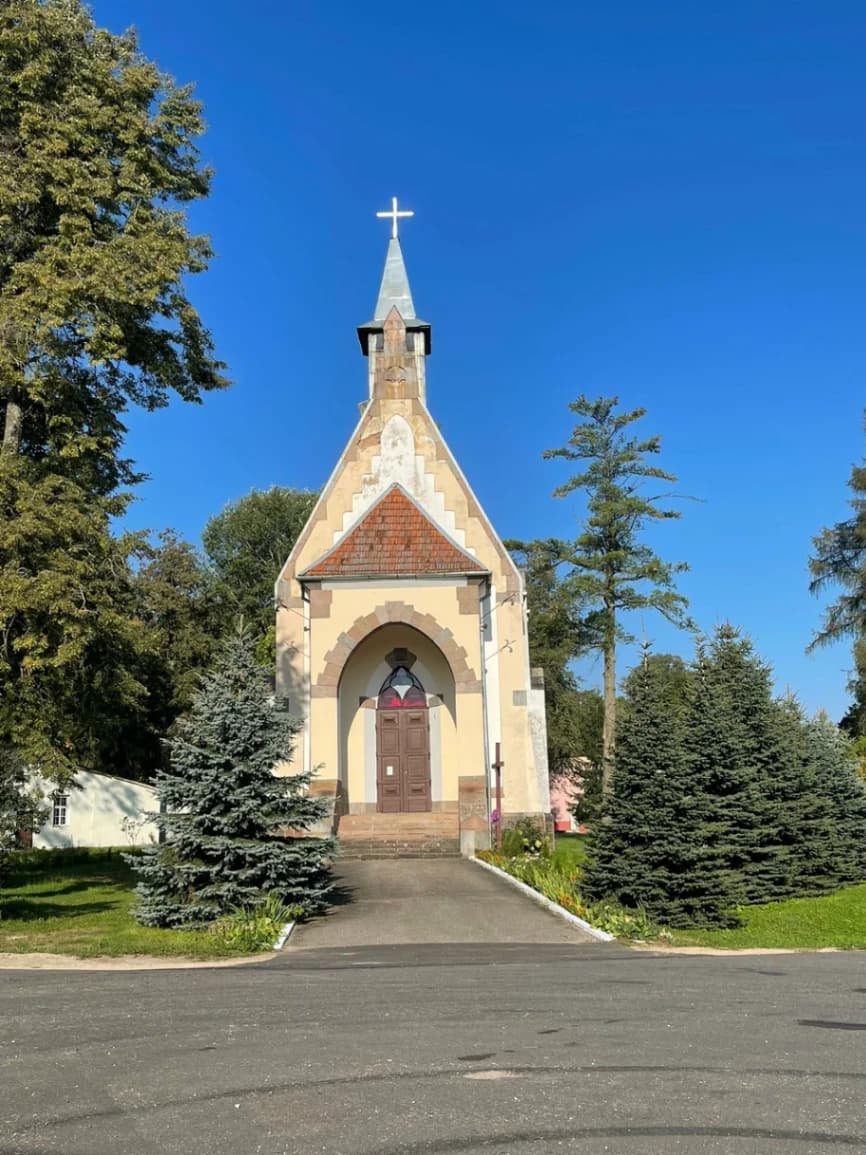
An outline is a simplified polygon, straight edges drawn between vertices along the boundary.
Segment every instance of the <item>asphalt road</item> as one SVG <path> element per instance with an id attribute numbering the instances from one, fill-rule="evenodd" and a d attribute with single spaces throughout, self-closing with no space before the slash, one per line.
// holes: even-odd
<path id="1" fill-rule="evenodd" d="M 269 964 L 226 970 L 64 973 L 0 972 L 0 1152 L 76 1155 L 274 1153 L 537 1155 L 542 1152 L 695 1153 L 710 1155 L 866 1151 L 866 959 L 859 953 L 714 958 L 657 956 L 600 945 L 472 944 L 300 949 Z"/>

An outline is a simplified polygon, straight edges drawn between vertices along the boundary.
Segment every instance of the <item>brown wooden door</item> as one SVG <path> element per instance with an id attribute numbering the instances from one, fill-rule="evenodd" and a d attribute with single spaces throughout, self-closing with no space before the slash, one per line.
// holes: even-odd
<path id="1" fill-rule="evenodd" d="M 428 712 L 426 708 L 405 707 L 397 710 L 381 709 L 377 710 L 377 811 L 382 812 L 422 812 L 431 810 L 431 793 Z"/>

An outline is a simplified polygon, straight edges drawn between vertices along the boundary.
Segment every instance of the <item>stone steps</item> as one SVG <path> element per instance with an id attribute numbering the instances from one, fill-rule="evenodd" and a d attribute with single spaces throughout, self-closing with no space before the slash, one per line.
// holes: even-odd
<path id="1" fill-rule="evenodd" d="M 460 856 L 459 839 L 450 839 L 433 843 L 386 841 L 379 840 L 372 842 L 354 839 L 340 842 L 340 858 L 345 859 L 447 858 Z"/>
<path id="2" fill-rule="evenodd" d="M 337 832 L 342 857 L 368 858 L 429 857 L 446 857 L 459 856 L 460 850 L 459 825 L 457 813 L 417 813 L 341 815 Z"/>

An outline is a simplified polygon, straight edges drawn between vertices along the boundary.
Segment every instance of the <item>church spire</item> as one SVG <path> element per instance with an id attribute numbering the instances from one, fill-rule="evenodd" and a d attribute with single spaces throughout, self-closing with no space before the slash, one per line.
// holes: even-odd
<path id="1" fill-rule="evenodd" d="M 403 322 L 408 340 L 406 348 L 416 352 L 414 334 L 420 334 L 417 351 L 423 355 L 430 354 L 430 325 L 416 317 L 414 305 L 398 234 L 398 220 L 415 216 L 413 210 L 399 210 L 397 198 L 393 197 L 391 210 L 377 212 L 377 217 L 390 219 L 392 223 L 392 234 L 390 239 L 373 319 L 358 328 L 359 339 L 365 356 L 382 348 L 386 320 L 393 309 L 397 310 Z"/>
<path id="2" fill-rule="evenodd" d="M 394 235 L 389 243 L 378 297 L 373 320 L 384 322 L 392 307 L 396 307 L 405 321 L 415 320 L 415 311 L 399 239 Z"/>

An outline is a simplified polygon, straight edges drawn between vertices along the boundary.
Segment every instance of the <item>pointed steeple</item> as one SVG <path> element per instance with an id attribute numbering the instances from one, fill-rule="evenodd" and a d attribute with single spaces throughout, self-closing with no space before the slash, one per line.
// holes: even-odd
<path id="1" fill-rule="evenodd" d="M 392 210 L 375 214 L 381 218 L 389 218 L 392 222 L 392 235 L 389 243 L 376 306 L 372 320 L 358 327 L 358 335 L 364 355 L 382 347 L 382 342 L 374 341 L 371 345 L 371 337 L 384 333 L 384 322 L 394 308 L 398 311 L 405 326 L 407 336 L 412 334 L 406 348 L 421 352 L 421 342 L 416 350 L 414 334 L 418 333 L 423 336 L 423 355 L 430 354 L 430 325 L 416 316 L 415 310 L 401 247 L 398 237 L 398 219 L 415 216 L 413 212 L 399 209 L 396 197 L 392 199 Z"/>
<path id="2" fill-rule="evenodd" d="M 374 321 L 384 321 L 392 307 L 396 307 L 405 321 L 415 320 L 415 311 L 399 238 L 393 237 L 389 242 L 382 279 L 374 315 Z"/>

